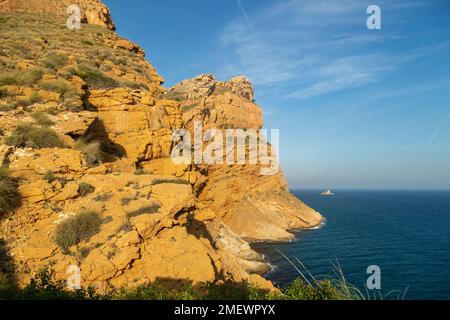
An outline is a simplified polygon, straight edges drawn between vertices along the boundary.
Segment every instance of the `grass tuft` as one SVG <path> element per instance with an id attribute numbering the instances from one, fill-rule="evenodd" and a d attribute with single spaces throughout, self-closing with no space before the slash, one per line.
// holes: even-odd
<path id="1" fill-rule="evenodd" d="M 55 233 L 55 239 L 56 243 L 60 246 L 64 253 L 68 252 L 71 246 L 79 244 L 81 241 L 90 239 L 94 235 L 100 231 L 100 227 L 102 223 L 102 219 L 98 213 L 93 211 L 86 211 L 78 214 L 74 216 L 68 218 L 61 222 L 57 227 Z"/>
<path id="2" fill-rule="evenodd" d="M 152 185 L 165 184 L 173 184 L 188 185 L 190 184 L 189 181 L 182 179 L 156 179 L 151 182 Z"/>
<path id="3" fill-rule="evenodd" d="M 57 179 L 57 178 L 54 173 L 53 171 L 49 170 L 44 174 L 44 175 L 43 179 L 49 183 L 51 183 Z"/>
<path id="4" fill-rule="evenodd" d="M 93 141 L 89 142 L 83 138 L 79 138 L 74 145 L 74 149 L 81 151 L 85 156 L 86 161 L 89 166 L 93 166 L 102 162 L 106 159 L 106 155 L 103 149 L 102 143 L 99 141 Z"/>
<path id="5" fill-rule="evenodd" d="M 32 118 L 36 121 L 36 123 L 42 126 L 47 127 L 54 125 L 55 123 L 52 121 L 47 113 L 43 111 L 36 111 L 31 114 Z"/>
<path id="6" fill-rule="evenodd" d="M 17 127 L 10 136 L 6 138 L 5 142 L 9 145 L 23 148 L 24 147 L 28 147 L 40 149 L 41 148 L 50 148 L 63 147 L 63 144 L 56 133 L 52 130 L 47 128 L 36 127 L 31 125 L 26 124 L 22 124 Z"/>
<path id="7" fill-rule="evenodd" d="M 154 205 L 146 206 L 141 208 L 127 213 L 127 217 L 130 218 L 139 216 L 145 214 L 152 214 L 157 213 L 160 208 L 160 205 L 156 204 L 152 204 Z"/>
<path id="8" fill-rule="evenodd" d="M 120 87 L 119 83 L 115 80 L 104 75 L 101 71 L 88 68 L 84 67 L 76 71 L 76 75 L 83 79 L 88 85 L 92 89 L 110 89 Z"/>
<path id="9" fill-rule="evenodd" d="M 82 182 L 82 183 L 79 184 L 79 195 L 82 196 L 82 197 L 94 192 L 95 192 L 95 187 L 90 184 Z"/>
<path id="10" fill-rule="evenodd" d="M 66 54 L 62 53 L 55 52 L 51 52 L 45 56 L 41 64 L 47 68 L 55 70 L 55 71 L 62 67 L 66 65 L 68 58 Z"/>

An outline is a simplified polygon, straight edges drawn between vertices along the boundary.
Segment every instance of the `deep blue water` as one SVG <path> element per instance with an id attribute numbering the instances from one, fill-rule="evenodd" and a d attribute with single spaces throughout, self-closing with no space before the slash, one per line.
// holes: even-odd
<path id="1" fill-rule="evenodd" d="M 323 197 L 318 190 L 292 191 L 296 196 L 322 214 L 327 219 L 320 229 L 312 230 L 304 230 L 297 232 L 295 241 L 281 244 L 253 244 L 256 250 L 265 254 L 268 260 L 275 268 L 266 276 L 279 285 L 283 285 L 297 277 L 298 273 L 276 250 L 276 248 L 292 259 L 296 257 L 301 260 L 310 272 L 316 276 L 336 275 L 331 263 L 338 260 L 347 280 L 358 287 L 365 293 L 365 284 L 368 276 L 366 272 L 368 265 L 378 265 L 381 269 L 381 294 L 385 295 L 392 290 L 399 290 L 403 292 L 407 289 L 405 299 L 450 299 L 450 191 L 337 191 L 334 197 Z M 398 295 L 391 295 L 387 298 L 398 299 Z"/>

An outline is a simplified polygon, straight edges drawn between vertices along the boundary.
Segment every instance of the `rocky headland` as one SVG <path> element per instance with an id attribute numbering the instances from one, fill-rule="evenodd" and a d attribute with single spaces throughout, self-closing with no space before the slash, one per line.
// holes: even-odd
<path id="1" fill-rule="evenodd" d="M 249 80 L 242 76 L 219 82 L 209 73 L 182 82 L 171 88 L 164 88 L 163 79 L 146 59 L 143 50 L 137 45 L 117 35 L 109 10 L 98 0 L 0 0 L 0 163 L 15 184 L 22 203 L 11 208 L 0 208 L 0 238 L 4 240 L 9 259 L 0 265 L 20 285 L 25 285 L 43 266 L 51 266 L 57 279 L 66 279 L 68 265 L 80 266 L 83 286 L 95 286 L 100 290 L 164 281 L 212 282 L 231 276 L 236 281 L 244 280 L 268 289 L 273 285 L 261 276 L 269 269 L 261 255 L 250 248 L 250 241 L 285 241 L 293 238 L 291 230 L 311 227 L 322 223 L 321 215 L 290 194 L 282 172 L 269 176 L 260 175 L 260 165 L 237 165 L 174 164 L 170 156 L 173 145 L 172 132 L 178 128 L 193 131 L 194 121 L 201 121 L 204 128 L 239 128 L 260 130 L 263 125 L 262 111 L 254 101 L 254 90 Z M 66 27 L 67 5 L 78 3 L 83 11 L 81 30 L 70 30 Z M 6 180 L 6 172 L 0 178 Z"/>

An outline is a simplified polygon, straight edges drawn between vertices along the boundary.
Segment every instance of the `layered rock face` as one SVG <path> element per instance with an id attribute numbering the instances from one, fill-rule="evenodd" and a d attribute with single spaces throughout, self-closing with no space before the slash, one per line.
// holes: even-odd
<path id="1" fill-rule="evenodd" d="M 185 129 L 192 134 L 199 123 L 206 129 L 261 129 L 263 124 L 261 109 L 254 102 L 254 91 L 250 82 L 244 77 L 238 77 L 222 82 L 207 74 L 183 82 L 169 89 L 162 87 L 163 80 L 146 60 L 140 47 L 114 34 L 108 9 L 98 1 L 76 1 L 84 10 L 86 24 L 78 31 L 69 30 L 64 26 L 65 1 L 7 1 L 0 1 L 0 22 L 10 27 L 0 29 L 2 45 L 0 53 L 0 161 L 18 181 L 23 204 L 16 211 L 3 214 L 0 220 L 0 237 L 4 239 L 14 262 L 12 268 L 19 284 L 25 284 L 42 267 L 52 265 L 57 278 L 66 279 L 68 265 L 80 266 L 83 286 L 94 285 L 103 291 L 111 287 L 131 286 L 157 281 L 215 281 L 231 275 L 236 280 L 246 280 L 261 286 L 272 287 L 261 275 L 269 269 L 260 254 L 251 249 L 248 241 L 274 240 L 281 241 L 293 238 L 290 230 L 315 226 L 321 222 L 322 216 L 289 193 L 287 184 L 281 172 L 268 176 L 261 175 L 262 164 L 175 164 L 170 156 L 175 143 L 171 136 L 176 129 Z M 62 247 L 60 226 L 84 212 L 95 212 L 101 217 L 101 223 L 97 231 Z M 48 140 L 55 135 L 58 142 Z"/>

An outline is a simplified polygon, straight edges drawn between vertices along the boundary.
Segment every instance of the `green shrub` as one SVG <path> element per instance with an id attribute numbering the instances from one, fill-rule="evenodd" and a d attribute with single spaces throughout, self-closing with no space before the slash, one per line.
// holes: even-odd
<path id="1" fill-rule="evenodd" d="M 68 59 L 67 55 L 63 53 L 54 52 L 50 52 L 52 53 L 47 54 L 42 62 L 43 65 L 48 68 L 56 70 L 62 67 L 67 64 Z"/>
<path id="2" fill-rule="evenodd" d="M 31 114 L 32 117 L 36 122 L 38 124 L 46 127 L 51 126 L 55 124 L 49 117 L 47 113 L 43 111 L 36 111 Z"/>
<path id="3" fill-rule="evenodd" d="M 186 112 L 187 112 L 195 108 L 198 105 L 192 104 L 191 105 L 187 105 L 182 107 L 181 109 L 183 113 Z"/>
<path id="4" fill-rule="evenodd" d="M 18 84 L 18 82 L 17 78 L 11 75 L 4 75 L 0 76 L 0 85 L 14 85 Z"/>
<path id="5" fill-rule="evenodd" d="M 206 290 L 206 294 L 205 299 L 210 300 L 250 300 L 254 296 L 259 295 L 258 290 L 263 290 L 257 288 L 250 285 L 246 282 L 242 282 L 238 283 L 232 280 L 227 280 L 220 284 L 214 283 L 207 283 L 203 289 Z"/>
<path id="6" fill-rule="evenodd" d="M 116 88 L 120 86 L 117 81 L 104 75 L 101 71 L 88 68 L 83 68 L 76 71 L 76 75 L 83 79 L 88 85 L 92 89 L 107 89 Z"/>
<path id="7" fill-rule="evenodd" d="M 17 104 L 15 103 L 8 103 L 0 105 L 0 112 L 6 112 L 14 110 L 17 108 Z"/>
<path id="8" fill-rule="evenodd" d="M 145 88 L 145 84 L 142 84 L 137 82 L 124 80 L 124 81 L 121 82 L 124 88 L 125 87 L 130 88 L 130 89 L 137 90 Z"/>
<path id="9" fill-rule="evenodd" d="M 67 291 L 67 285 L 66 281 L 54 279 L 52 270 L 48 267 L 43 267 L 24 289 L 19 289 L 14 287 L 4 290 L 0 290 L 0 300 L 4 299 L 11 300 L 38 300 L 42 301 L 53 300 L 96 300 L 105 299 L 109 296 L 106 294 L 101 296 L 95 293 L 95 290 L 91 287 L 85 290 L 83 289 L 71 291 Z"/>
<path id="10" fill-rule="evenodd" d="M 5 142 L 9 145 L 19 147 L 30 147 L 39 149 L 42 148 L 48 148 L 63 147 L 63 144 L 56 133 L 51 129 L 32 126 L 27 124 L 22 124 L 17 127 L 10 136 L 6 138 Z"/>
<path id="11" fill-rule="evenodd" d="M 122 58 L 116 58 L 115 60 L 114 58 L 114 63 L 118 65 L 127 66 L 128 66 L 128 61 L 126 59 Z"/>
<path id="12" fill-rule="evenodd" d="M 30 97 L 29 99 L 30 105 L 41 102 L 42 100 L 42 99 L 38 92 L 34 92 Z"/>
<path id="13" fill-rule="evenodd" d="M 89 54 L 96 58 L 100 59 L 101 60 L 106 60 L 111 58 L 111 52 L 104 48 L 96 48 L 98 49 L 91 50 L 90 49 Z"/>
<path id="14" fill-rule="evenodd" d="M 187 301 L 190 300 L 197 300 L 201 299 L 199 292 L 192 287 L 192 285 L 187 284 L 179 288 L 171 289 L 161 284 L 153 284 L 149 285 L 143 285 L 136 288 L 126 289 L 128 288 L 123 288 L 113 295 L 114 300 L 181 300 Z"/>
<path id="15" fill-rule="evenodd" d="M 100 227 L 102 223 L 102 220 L 100 216 L 97 212 L 85 211 L 64 220 L 56 227 L 55 234 L 55 239 L 56 243 L 60 246 L 64 253 L 67 253 L 71 246 L 79 244 L 81 241 L 89 239 L 100 231 Z"/>
<path id="16" fill-rule="evenodd" d="M 21 197 L 18 188 L 18 184 L 17 180 L 11 177 L 7 169 L 3 167 L 0 167 L 0 214 L 3 213 L 9 212 L 15 209 L 20 206 L 21 201 Z"/>
<path id="17" fill-rule="evenodd" d="M 23 71 L 19 76 L 19 83 L 23 85 L 30 85 L 30 86 L 36 83 L 42 79 L 43 75 L 43 74 L 42 70 L 38 69 L 30 69 Z"/>
<path id="18" fill-rule="evenodd" d="M 81 39 L 81 43 L 85 45 L 92 46 L 95 44 L 91 41 L 89 40 L 84 40 L 86 39 L 82 40 Z"/>
<path id="19" fill-rule="evenodd" d="M 237 300 L 241 301 L 256 300 L 299 300 L 310 299 L 314 300 L 347 299 L 341 295 L 334 293 L 340 291 L 339 287 L 329 287 L 330 281 L 323 286 L 327 288 L 325 294 L 319 292 L 323 289 L 314 288 L 299 279 L 288 285 L 289 289 L 280 289 L 280 291 L 270 291 L 258 288 L 245 282 L 237 282 L 230 280 L 201 284 L 194 286 L 189 282 L 172 281 L 158 281 L 136 287 L 125 287 L 118 290 L 113 290 L 101 295 L 96 293 L 92 287 L 85 290 L 68 291 L 64 281 L 54 280 L 52 274 L 48 268 L 43 268 L 24 289 L 4 290 L 0 287 L 0 298 L 18 300 L 22 299 L 29 300 L 35 299 L 52 300 L 58 299 L 69 300 L 75 299 L 80 300 L 182 300 Z M 77 255 L 82 257 L 89 255 L 89 248 L 80 248 Z"/>
<path id="20" fill-rule="evenodd" d="M 82 183 L 79 184 L 79 195 L 82 196 L 86 196 L 88 194 L 95 192 L 95 187 L 87 183 L 82 182 Z"/>
<path id="21" fill-rule="evenodd" d="M 1 99 L 5 98 L 9 96 L 8 90 L 6 89 L 0 88 L 0 99 Z"/>
<path id="22" fill-rule="evenodd" d="M 43 74 L 42 70 L 38 69 L 30 69 L 12 74 L 7 74 L 0 76 L 0 85 L 23 85 L 30 86 L 36 83 L 42 79 Z"/>
<path id="23" fill-rule="evenodd" d="M 53 80 L 49 81 L 44 81 L 40 83 L 40 87 L 45 90 L 49 91 L 56 92 L 66 97 L 72 97 L 76 96 L 76 88 L 73 86 L 68 85 L 68 84 L 63 81 L 59 80 Z"/>
<path id="24" fill-rule="evenodd" d="M 48 169 L 44 175 L 43 179 L 50 183 L 56 180 L 56 177 L 53 171 L 49 170 Z"/>
<path id="25" fill-rule="evenodd" d="M 282 299 L 291 300 L 338 300 L 343 298 L 342 294 L 339 292 L 338 288 L 333 286 L 329 280 L 322 281 L 316 282 L 313 286 L 307 283 L 301 279 L 296 279 L 286 287 L 283 291 Z"/>

